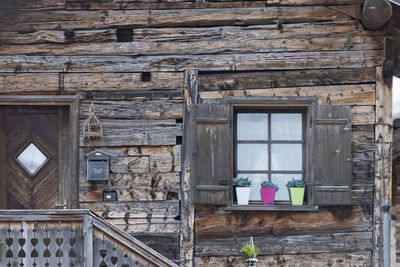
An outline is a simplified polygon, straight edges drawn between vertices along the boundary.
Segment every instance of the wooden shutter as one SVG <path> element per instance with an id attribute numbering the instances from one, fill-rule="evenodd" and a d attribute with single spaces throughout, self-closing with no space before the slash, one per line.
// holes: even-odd
<path id="1" fill-rule="evenodd" d="M 229 109 L 228 105 L 216 104 L 199 104 L 194 106 L 195 123 L 194 124 L 195 129 L 194 134 L 195 141 L 193 154 L 192 165 L 194 177 L 194 200 L 196 204 L 204 204 L 223 205 L 228 204 L 229 200 L 231 183 L 232 178 L 231 155 L 232 144 L 229 126 Z"/>
<path id="2" fill-rule="evenodd" d="M 312 116 L 313 130 L 313 161 L 312 165 L 314 177 L 314 190 L 313 192 L 314 204 L 321 205 L 347 205 L 351 204 L 351 129 L 350 106 L 336 105 L 314 105 Z"/>

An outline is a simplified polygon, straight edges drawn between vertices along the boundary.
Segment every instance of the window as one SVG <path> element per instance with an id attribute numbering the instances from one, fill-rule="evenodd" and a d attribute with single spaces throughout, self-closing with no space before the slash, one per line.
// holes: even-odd
<path id="1" fill-rule="evenodd" d="M 301 210 L 314 209 L 319 205 L 351 205 L 351 126 L 350 105 L 318 105 L 315 97 L 284 97 L 240 98 L 230 97 L 218 103 L 193 105 L 190 115 L 191 125 L 192 143 L 193 148 L 190 171 L 192 176 L 193 190 L 193 200 L 195 204 L 224 205 L 227 209 L 256 210 Z M 252 201 L 248 207 L 238 207 L 234 200 L 232 181 L 234 176 L 247 176 L 253 180 Z M 306 209 L 295 207 L 290 205 L 286 182 L 293 177 L 298 178 L 303 177 L 306 182 Z M 270 207 L 262 205 L 259 184 L 265 178 L 279 184 L 280 189 L 276 197 L 277 205 Z"/>
<path id="2" fill-rule="evenodd" d="M 286 183 L 293 178 L 300 179 L 305 176 L 305 160 L 306 144 L 305 140 L 306 120 L 306 110 L 290 109 L 274 109 L 270 110 L 262 109 L 245 109 L 241 108 L 235 110 L 234 116 L 235 120 L 234 139 L 235 143 L 235 176 L 240 177 L 249 177 L 252 182 L 250 197 L 250 201 L 261 201 L 260 186 L 262 181 L 268 180 L 278 185 L 281 190 L 277 192 L 275 201 L 289 201 L 289 195 L 286 189 Z"/>

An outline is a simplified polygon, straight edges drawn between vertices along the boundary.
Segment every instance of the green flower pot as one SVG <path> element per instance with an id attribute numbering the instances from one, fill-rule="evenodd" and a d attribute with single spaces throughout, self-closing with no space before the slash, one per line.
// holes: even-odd
<path id="1" fill-rule="evenodd" d="M 304 196 L 305 190 L 305 188 L 297 188 L 291 187 L 293 188 L 289 188 L 290 192 L 290 196 L 292 205 L 303 205 Z"/>

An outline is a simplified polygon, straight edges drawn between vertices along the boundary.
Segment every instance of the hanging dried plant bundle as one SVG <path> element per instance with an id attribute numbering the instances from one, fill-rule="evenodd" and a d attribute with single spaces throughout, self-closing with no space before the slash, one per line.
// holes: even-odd
<path id="1" fill-rule="evenodd" d="M 97 118 L 95 114 L 95 108 L 93 102 L 89 108 L 89 114 L 88 118 L 84 121 L 83 130 L 83 137 L 85 141 L 88 141 L 102 138 L 103 136 L 103 131 L 102 126 L 100 122 Z"/>

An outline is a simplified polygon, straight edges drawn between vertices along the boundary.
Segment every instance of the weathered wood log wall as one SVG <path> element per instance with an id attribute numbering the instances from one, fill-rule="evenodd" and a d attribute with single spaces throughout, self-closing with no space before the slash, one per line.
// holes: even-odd
<path id="1" fill-rule="evenodd" d="M 360 22 L 362 0 L 187 1 L 91 0 L 0 0 L 0 94 L 80 94 L 81 126 L 88 113 L 88 106 L 94 101 L 96 114 L 103 125 L 104 138 L 88 142 L 80 139 L 80 206 L 93 210 L 170 258 L 179 261 L 181 223 L 188 229 L 195 229 L 194 262 L 197 266 L 239 266 L 238 249 L 250 235 L 261 248 L 261 265 L 274 266 L 351 266 L 368 266 L 372 264 L 375 145 L 376 68 L 382 66 L 384 31 L 365 31 Z M 188 192 L 187 188 L 181 188 L 181 150 L 183 130 L 184 70 L 198 69 L 198 102 L 213 102 L 226 96 L 317 96 L 320 104 L 347 104 L 352 106 L 352 189 L 353 205 L 346 207 L 325 207 L 316 212 L 249 212 L 227 211 L 211 206 L 184 209 L 188 216 L 180 217 L 180 192 Z M 86 182 L 86 154 L 95 148 L 111 152 L 111 174 L 108 183 Z M 102 203 L 102 194 L 104 190 L 117 192 L 118 202 Z M 122 32 L 127 33 L 129 42 L 120 42 Z M 194 244 L 180 243 L 187 249 Z M 194 214 L 195 225 L 189 225 Z M 185 259 L 185 264 L 190 266 L 191 260 Z M 190 177 L 185 177 L 184 186 Z"/>

